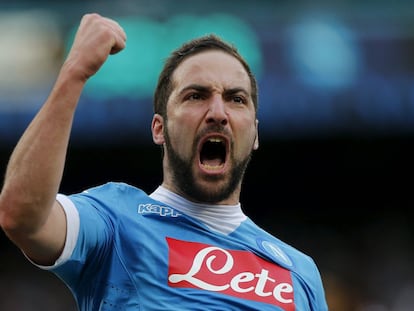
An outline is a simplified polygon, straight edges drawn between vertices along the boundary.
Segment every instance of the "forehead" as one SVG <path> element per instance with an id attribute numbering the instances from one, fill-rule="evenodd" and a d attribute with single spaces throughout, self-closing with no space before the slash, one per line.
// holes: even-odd
<path id="1" fill-rule="evenodd" d="M 177 87 L 194 83 L 204 85 L 228 87 L 242 87 L 250 92 L 250 79 L 245 69 L 238 59 L 228 53 L 218 50 L 211 50 L 198 53 L 187 58 L 177 67 L 173 75 L 173 79 Z"/>

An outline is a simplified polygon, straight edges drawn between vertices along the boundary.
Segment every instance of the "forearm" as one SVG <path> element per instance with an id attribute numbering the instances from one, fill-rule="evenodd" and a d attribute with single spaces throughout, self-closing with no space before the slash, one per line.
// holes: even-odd
<path id="1" fill-rule="evenodd" d="M 67 149 L 73 120 L 77 104 L 83 88 L 88 79 L 96 73 L 110 54 L 117 53 L 125 47 L 126 34 L 116 22 L 96 14 L 86 14 L 82 19 L 73 44 L 66 60 L 62 67 L 55 84 L 48 98 L 18 142 L 11 156 L 7 169 L 3 188 L 0 194 L 0 225 L 9 237 L 24 251 L 39 262 L 49 263 L 56 259 L 64 244 L 66 233 L 66 219 L 62 208 L 54 201 L 60 186 L 64 168 Z"/>
<path id="2" fill-rule="evenodd" d="M 37 230 L 46 220 L 53 205 L 62 178 L 67 148 L 75 109 L 84 84 L 82 80 L 72 77 L 69 70 L 64 66 L 48 99 L 33 120 L 19 141 L 10 159 L 7 169 L 1 196 L 1 214 L 6 218 L 2 224 L 10 230 L 16 228 L 23 234 L 28 234 Z"/>

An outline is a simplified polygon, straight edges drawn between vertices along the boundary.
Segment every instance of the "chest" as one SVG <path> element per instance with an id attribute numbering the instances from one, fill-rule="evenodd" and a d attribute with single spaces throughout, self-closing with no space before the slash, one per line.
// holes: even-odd
<path id="1" fill-rule="evenodd" d="M 169 297 L 169 302 L 175 297 L 181 297 L 180 305 L 187 303 L 192 305 L 206 299 L 205 304 L 218 303 L 217 308 L 233 301 L 242 301 L 248 305 L 259 305 L 278 306 L 285 310 L 295 310 L 295 297 L 293 279 L 290 271 L 257 255 L 254 251 L 257 247 L 254 243 L 250 243 L 248 238 L 244 241 L 220 234 L 216 234 L 197 221 L 183 217 L 174 210 L 159 209 L 145 210 L 136 219 L 127 221 L 123 224 L 124 228 L 118 228 L 118 232 L 124 232 L 117 237 L 118 256 L 128 272 L 136 287 L 140 289 L 140 296 L 146 301 L 150 301 L 157 297 L 157 302 L 165 301 L 165 297 Z"/>

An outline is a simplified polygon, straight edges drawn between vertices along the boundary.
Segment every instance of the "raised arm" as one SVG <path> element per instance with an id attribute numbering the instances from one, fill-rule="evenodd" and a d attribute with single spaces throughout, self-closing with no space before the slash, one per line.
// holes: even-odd
<path id="1" fill-rule="evenodd" d="M 74 114 L 83 88 L 88 79 L 96 73 L 109 56 L 122 50 L 125 46 L 126 36 L 122 28 L 114 21 L 96 14 L 85 14 L 81 21 L 71 49 L 60 71 L 54 86 L 49 96 L 20 139 L 12 154 L 7 167 L 4 183 L 0 196 L 0 225 L 10 239 L 33 260 L 40 264 L 52 264 L 58 257 L 63 249 L 66 235 L 66 221 L 65 214 L 61 206 L 55 200 L 60 184 L 64 168 L 65 160 Z"/>

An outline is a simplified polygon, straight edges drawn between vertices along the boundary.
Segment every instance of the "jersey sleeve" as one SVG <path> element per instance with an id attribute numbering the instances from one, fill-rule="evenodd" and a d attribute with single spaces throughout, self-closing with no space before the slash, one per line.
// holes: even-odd
<path id="1" fill-rule="evenodd" d="M 71 287 L 77 287 L 80 280 L 91 277 L 98 272 L 93 269 L 98 269 L 112 248 L 113 238 L 113 221 L 105 210 L 105 205 L 99 190 L 92 189 L 81 193 L 68 196 L 59 195 L 58 200 L 64 208 L 67 215 L 67 235 L 65 247 L 60 257 L 54 266 L 47 268 L 55 273 Z M 92 265 L 88 264 L 91 260 L 95 263 Z"/>
<path id="2" fill-rule="evenodd" d="M 68 260 L 71 256 L 75 247 L 79 232 L 79 227 L 80 221 L 78 212 L 72 201 L 66 196 L 58 193 L 56 199 L 62 207 L 65 213 L 67 226 L 66 227 L 66 236 L 64 248 L 61 254 L 54 264 L 49 266 L 41 265 L 34 262 L 25 254 L 26 258 L 34 265 L 44 270 L 52 270 Z"/>

